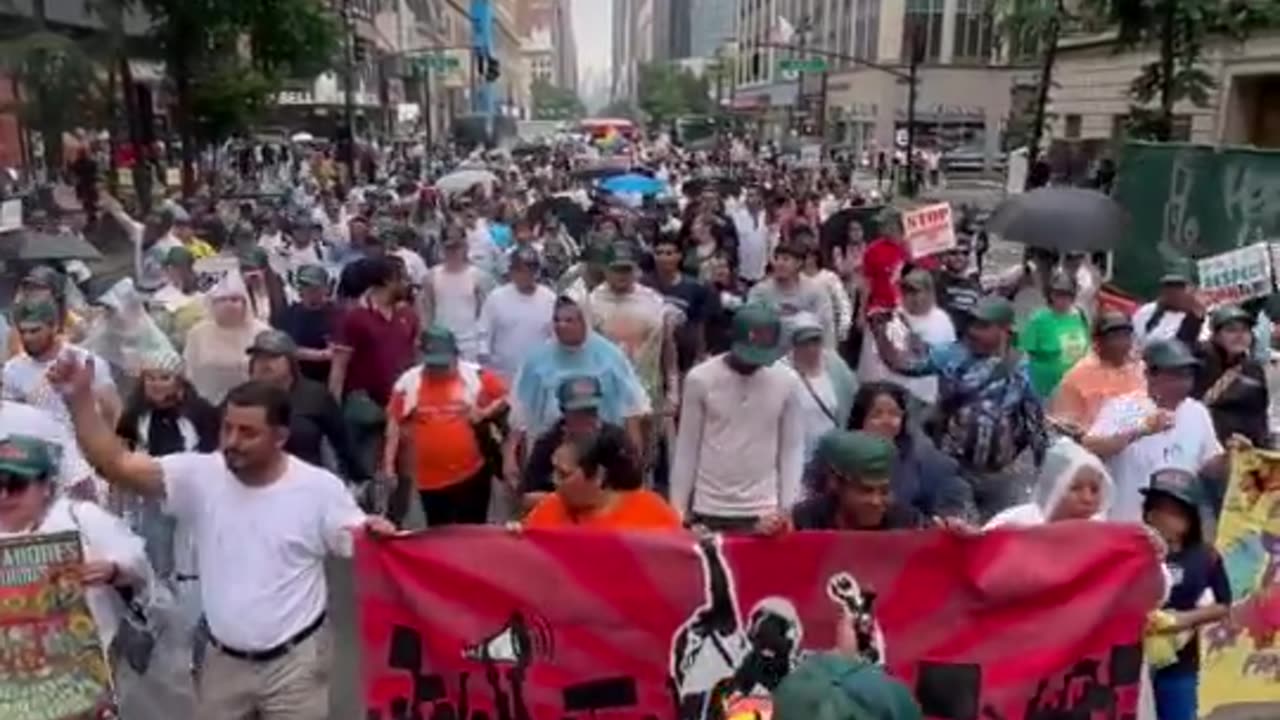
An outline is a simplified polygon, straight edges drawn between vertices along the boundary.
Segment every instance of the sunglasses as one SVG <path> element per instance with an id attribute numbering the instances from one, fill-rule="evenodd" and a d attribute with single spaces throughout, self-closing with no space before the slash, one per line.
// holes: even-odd
<path id="1" fill-rule="evenodd" d="M 34 479 L 29 477 L 7 473 L 0 473 L 0 495 L 15 495 L 22 494 L 34 483 Z"/>

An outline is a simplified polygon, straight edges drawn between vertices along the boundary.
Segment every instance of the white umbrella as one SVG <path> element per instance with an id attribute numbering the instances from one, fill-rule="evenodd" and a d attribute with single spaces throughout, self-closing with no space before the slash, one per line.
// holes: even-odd
<path id="1" fill-rule="evenodd" d="M 292 135 L 290 139 L 292 143 L 297 144 L 311 143 L 315 141 L 315 139 L 313 135 L 307 132 L 299 132 L 293 135 Z"/>
<path id="2" fill-rule="evenodd" d="M 497 176 L 490 171 L 481 169 L 464 169 L 452 173 L 441 178 L 436 182 L 435 187 L 440 191 L 447 194 L 465 193 L 477 185 L 485 185 L 487 190 L 492 188 L 498 181 Z"/>

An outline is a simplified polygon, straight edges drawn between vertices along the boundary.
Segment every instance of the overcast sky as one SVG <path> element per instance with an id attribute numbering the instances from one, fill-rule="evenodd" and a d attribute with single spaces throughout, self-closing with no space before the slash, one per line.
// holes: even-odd
<path id="1" fill-rule="evenodd" d="M 611 62 L 612 0 L 572 0 L 574 34 L 578 49 L 578 60 L 581 75 L 607 73 Z"/>

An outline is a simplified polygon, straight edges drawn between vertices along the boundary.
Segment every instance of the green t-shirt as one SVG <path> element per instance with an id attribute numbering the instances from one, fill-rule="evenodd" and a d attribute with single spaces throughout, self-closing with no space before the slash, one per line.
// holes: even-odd
<path id="1" fill-rule="evenodd" d="M 1019 334 L 1019 346 L 1028 355 L 1031 380 L 1034 390 L 1043 399 L 1049 398 L 1056 389 L 1063 377 L 1089 350 L 1090 336 L 1088 325 L 1083 313 L 1077 309 L 1061 314 L 1049 308 L 1040 308 L 1029 318 Z"/>

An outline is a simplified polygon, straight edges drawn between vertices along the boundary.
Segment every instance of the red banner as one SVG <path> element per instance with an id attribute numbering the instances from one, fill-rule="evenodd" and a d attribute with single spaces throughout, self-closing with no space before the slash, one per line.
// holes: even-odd
<path id="1" fill-rule="evenodd" d="M 1132 718 L 1136 704 L 1141 657 L 1139 638 L 1146 614 L 1158 601 L 1160 579 L 1153 548 L 1140 528 L 1088 523 L 1071 523 L 1029 531 L 1000 531 L 970 538 L 940 531 L 905 533 L 795 533 L 777 539 L 733 537 L 703 540 L 684 534 L 598 534 L 578 531 L 509 533 L 498 529 L 449 529 L 391 541 L 362 540 L 356 552 L 365 695 L 369 719 L 546 720 L 601 718 L 624 720 L 719 718 L 736 702 L 764 695 L 807 653 L 832 647 L 842 606 L 870 604 L 875 621 L 874 646 L 889 670 L 912 688 L 927 718 L 938 720 L 1049 720 L 1057 718 Z"/>

